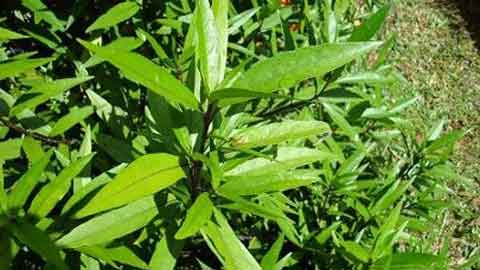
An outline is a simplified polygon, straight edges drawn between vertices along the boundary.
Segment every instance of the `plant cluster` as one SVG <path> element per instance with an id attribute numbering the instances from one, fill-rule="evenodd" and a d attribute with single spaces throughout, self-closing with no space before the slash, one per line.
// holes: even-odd
<path id="1" fill-rule="evenodd" d="M 39 0 L 26 0 L 0 11 L 0 138 L 0 269 L 225 269 L 229 270 L 360 269 L 448 269 L 448 240 L 438 242 L 442 226 L 437 226 L 449 205 L 447 181 L 459 178 L 448 160 L 455 142 L 464 135 L 458 131 L 442 134 L 444 122 L 435 123 L 423 136 L 417 133 L 412 123 L 401 114 L 417 99 L 389 103 L 388 89 L 403 79 L 386 60 L 395 40 L 375 41 L 391 7 L 368 2 L 369 14 L 363 15 L 351 0 L 299 1 L 286 0 L 246 1 L 212 0 L 127 1 L 114 4 L 108 1 L 45 4 Z"/>

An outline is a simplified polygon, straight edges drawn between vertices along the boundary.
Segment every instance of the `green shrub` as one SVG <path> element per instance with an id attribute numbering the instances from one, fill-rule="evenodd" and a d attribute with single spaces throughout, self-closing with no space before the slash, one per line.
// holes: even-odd
<path id="1" fill-rule="evenodd" d="M 442 134 L 443 122 L 435 124 L 425 135 L 418 134 L 409 120 L 402 117 L 402 112 L 417 100 L 397 101 L 388 95 L 388 87 L 403 80 L 386 60 L 395 40 L 374 41 L 391 7 L 368 3 L 373 10 L 358 23 L 358 11 L 351 1 L 254 1 L 250 3 L 224 0 L 170 1 L 126 1 L 113 6 L 109 1 L 64 3 L 49 8 L 39 0 L 24 0 L 21 5 L 2 10 L 1 28 L 0 97 L 0 158 L 3 162 L 0 193 L 0 269 L 9 269 L 208 269 L 447 269 L 447 245 L 438 251 L 438 222 L 449 205 L 447 181 L 458 178 L 448 160 L 455 142 L 464 134 L 457 132 Z"/>

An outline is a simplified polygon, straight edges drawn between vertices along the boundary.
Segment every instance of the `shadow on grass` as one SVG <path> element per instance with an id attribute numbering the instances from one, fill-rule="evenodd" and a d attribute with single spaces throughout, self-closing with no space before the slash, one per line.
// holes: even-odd
<path id="1" fill-rule="evenodd" d="M 468 29 L 471 34 L 472 38 L 475 42 L 476 46 L 480 49 L 480 0 L 453 0 L 452 2 L 457 6 L 462 16 L 467 24 Z"/>

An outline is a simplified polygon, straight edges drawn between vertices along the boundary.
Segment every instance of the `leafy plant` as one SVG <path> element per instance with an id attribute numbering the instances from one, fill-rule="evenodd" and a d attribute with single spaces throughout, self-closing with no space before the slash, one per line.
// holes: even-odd
<path id="1" fill-rule="evenodd" d="M 390 6 L 377 7 L 359 26 L 351 22 L 358 16 L 356 7 L 349 0 L 290 2 L 265 1 L 246 3 L 224 0 L 170 1 L 128 1 L 113 5 L 103 1 L 91 6 L 80 0 L 67 7 L 49 9 L 41 0 L 27 0 L 2 12 L 2 55 L 0 66 L 1 158 L 0 230 L 2 268 L 91 269 L 324 269 L 447 269 L 447 253 L 433 253 L 434 233 L 428 242 L 418 236 L 432 229 L 451 202 L 447 201 L 448 180 L 458 178 L 448 160 L 455 142 L 463 136 L 461 132 L 442 133 L 443 122 L 436 125 L 423 137 L 418 137 L 411 123 L 401 115 L 416 99 L 392 103 L 386 94 L 390 86 L 403 80 L 386 60 L 394 39 L 385 42 L 373 41 L 387 16 Z"/>

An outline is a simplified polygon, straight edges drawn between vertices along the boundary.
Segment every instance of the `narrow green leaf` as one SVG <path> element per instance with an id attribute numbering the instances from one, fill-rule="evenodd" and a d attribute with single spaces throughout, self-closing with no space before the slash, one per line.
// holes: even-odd
<path id="1" fill-rule="evenodd" d="M 443 264 L 443 259 L 439 256 L 434 255 L 430 254 L 414 253 L 398 253 L 392 255 L 391 261 L 389 263 L 389 270 L 408 270 L 412 269 L 419 270 L 424 270 L 443 269 L 438 267 Z M 386 260 L 380 260 L 373 265 L 369 270 L 384 270 L 385 266 Z"/>
<path id="2" fill-rule="evenodd" d="M 384 194 L 374 205 L 370 210 L 371 214 L 375 215 L 381 211 L 386 209 L 393 205 L 397 199 L 398 200 L 401 197 L 412 183 L 414 179 L 411 180 L 403 183 L 399 180 L 396 181 Z"/>
<path id="3" fill-rule="evenodd" d="M 370 256 L 367 250 L 359 244 L 355 242 L 351 241 L 341 241 L 341 246 L 349 253 L 359 260 L 366 263 L 369 261 Z"/>
<path id="4" fill-rule="evenodd" d="M 197 7 L 195 15 L 196 20 L 195 25 L 197 31 L 198 43 L 196 48 L 200 63 L 200 68 L 206 87 L 212 92 L 220 82 L 220 48 L 219 33 L 212 10 L 208 0 L 197 0 Z"/>
<path id="5" fill-rule="evenodd" d="M 218 225 L 210 222 L 206 230 L 207 235 L 209 236 L 219 251 L 224 258 L 224 265 L 227 270 L 249 269 L 250 270 L 263 270 L 256 261 L 255 259 L 236 236 L 234 232 L 223 215 L 218 210 L 214 209 L 214 212 Z"/>
<path id="6" fill-rule="evenodd" d="M 45 169 L 48 164 L 53 153 L 51 149 L 50 151 L 43 155 L 39 160 L 35 162 L 32 166 L 15 184 L 8 197 L 8 204 L 10 209 L 17 210 L 23 207 L 29 196 L 40 179 L 45 170 Z"/>
<path id="7" fill-rule="evenodd" d="M 329 72 L 346 64 L 372 50 L 378 47 L 382 43 L 376 42 L 367 42 L 363 43 L 338 43 L 326 44 L 315 47 L 302 48 L 294 51 L 280 53 L 273 57 L 260 61 L 244 73 L 240 77 L 233 85 L 234 88 L 248 89 L 256 91 L 269 92 L 284 88 L 289 88 L 306 79 L 322 76 Z"/>
<path id="8" fill-rule="evenodd" d="M 389 13 L 390 9 L 390 5 L 388 4 L 381 8 L 375 13 L 368 18 L 359 26 L 355 28 L 349 40 L 353 42 L 358 41 L 367 41 L 371 39 L 380 29 L 384 23 Z"/>
<path id="9" fill-rule="evenodd" d="M 352 74 L 347 75 L 342 77 L 335 81 L 335 83 L 342 84 L 357 84 L 359 83 L 373 85 L 382 85 L 391 84 L 397 81 L 397 78 L 390 74 L 384 74 L 377 72 L 367 71 L 369 72 L 364 72 Z"/>
<path id="10" fill-rule="evenodd" d="M 455 131 L 450 132 L 431 142 L 424 150 L 426 153 L 431 154 L 439 150 L 444 149 L 451 149 L 455 144 L 457 142 L 464 137 L 465 133 L 463 131 L 459 130 L 455 130 Z"/>
<path id="11" fill-rule="evenodd" d="M 176 240 L 168 230 L 167 227 L 167 231 L 162 239 L 157 243 L 156 247 L 149 264 L 150 269 L 174 270 L 177 261 L 177 257 L 179 256 L 182 249 L 186 241 L 180 240 Z"/>
<path id="12" fill-rule="evenodd" d="M 58 245 L 69 248 L 75 248 L 84 246 L 88 246 L 105 243 L 128 234 L 141 228 L 148 224 L 158 213 L 157 207 L 153 197 L 147 197 L 129 204 L 121 208 L 113 210 L 89 220 L 75 228 L 70 232 L 57 241 Z"/>
<path id="13" fill-rule="evenodd" d="M 327 240 L 331 237 L 333 232 L 335 232 L 337 228 L 341 225 L 341 222 L 335 222 L 328 227 L 324 229 L 317 235 L 314 238 L 318 244 L 323 245 L 327 242 Z"/>
<path id="14" fill-rule="evenodd" d="M 264 125 L 246 128 L 236 132 L 231 139 L 232 145 L 237 148 L 244 149 L 252 148 L 260 146 L 276 144 L 284 142 L 288 140 L 299 139 L 314 136 L 324 137 L 330 135 L 330 129 L 327 123 L 319 121 L 300 121 L 286 120 L 286 121 Z"/>
<path id="15" fill-rule="evenodd" d="M 128 248 L 124 246 L 117 247 L 113 248 L 106 248 L 98 246 L 86 246 L 77 249 L 81 252 L 84 253 L 107 262 L 111 262 L 113 261 L 132 266 L 142 269 L 149 269 L 148 265 L 133 252 Z M 117 265 L 111 265 L 115 267 Z"/>
<path id="16" fill-rule="evenodd" d="M 140 8 L 134 1 L 128 1 L 117 4 L 106 12 L 106 13 L 102 15 L 93 23 L 86 29 L 86 33 L 96 30 L 101 29 L 106 29 L 130 18 L 138 12 Z"/>
<path id="17" fill-rule="evenodd" d="M 63 261 L 59 250 L 54 243 L 47 234 L 36 227 L 30 224 L 23 221 L 19 221 L 14 225 L 10 226 L 10 229 L 18 240 L 28 246 L 32 250 L 36 253 L 40 255 L 47 262 L 53 264 L 60 269 L 68 269 L 68 268 Z"/>
<path id="18" fill-rule="evenodd" d="M 0 42 L 9 40 L 18 39 L 28 38 L 27 36 L 17 33 L 5 28 L 1 27 L 0 28 Z"/>
<path id="19" fill-rule="evenodd" d="M 251 214 L 259 216 L 265 219 L 273 220 L 277 222 L 283 220 L 287 222 L 290 221 L 282 210 L 274 205 L 261 205 L 257 203 L 252 202 L 246 199 L 244 199 L 236 194 L 221 194 L 225 197 L 234 202 L 229 204 L 223 205 L 220 207 L 227 209 L 239 211 L 243 213 Z"/>
<path id="20" fill-rule="evenodd" d="M 143 40 L 137 38 L 129 37 L 121 37 L 116 39 L 103 47 L 107 48 L 125 51 L 131 51 L 138 48 L 139 47 L 144 43 Z M 97 65 L 103 62 L 104 60 L 98 56 L 97 55 L 93 55 L 84 63 L 84 67 L 87 68 Z"/>
<path id="21" fill-rule="evenodd" d="M 159 58 L 162 59 L 166 59 L 169 57 L 161 46 L 153 36 L 147 32 L 141 29 L 137 29 L 137 36 L 141 36 L 140 37 L 144 36 L 145 38 L 150 44 Z"/>
<path id="22" fill-rule="evenodd" d="M 121 206 L 144 197 L 155 193 L 173 184 L 186 175 L 180 165 L 178 156 L 162 153 L 145 155 L 136 160 L 123 170 L 109 183 L 101 189 L 91 201 L 75 215 L 78 218 L 94 214 L 106 210 Z"/>
<path id="23" fill-rule="evenodd" d="M 66 131 L 82 121 L 86 118 L 93 114 L 94 110 L 92 106 L 86 106 L 82 108 L 76 108 L 72 109 L 69 113 L 58 120 L 53 127 L 49 134 L 51 136 L 56 136 L 62 134 Z"/>
<path id="24" fill-rule="evenodd" d="M 40 0 L 22 0 L 22 5 L 26 7 L 33 12 L 35 21 L 35 24 L 39 24 L 42 20 L 46 22 L 52 26 L 51 30 L 53 31 L 62 30 L 64 29 L 65 22 L 61 20 L 59 20 L 53 12 L 49 10 L 47 6 Z"/>
<path id="25" fill-rule="evenodd" d="M 223 81 L 225 73 L 226 67 L 227 52 L 228 42 L 228 11 L 230 3 L 230 0 L 214 0 L 212 6 L 213 11 L 215 19 L 216 27 L 218 31 L 218 70 L 219 76 L 218 80 L 219 82 Z"/>
<path id="26" fill-rule="evenodd" d="M 185 239 L 198 232 L 203 226 L 210 218 L 213 212 L 213 204 L 208 197 L 208 193 L 202 193 L 195 201 L 188 211 L 185 219 L 182 225 L 175 235 L 175 239 Z"/>
<path id="27" fill-rule="evenodd" d="M 244 195 L 253 195 L 268 192 L 278 192 L 309 185 L 317 181 L 318 181 L 318 172 L 309 170 L 297 170 L 293 171 L 273 173 L 263 175 L 231 176 L 226 177 L 227 182 L 216 190 L 221 194 Z"/>
<path id="28" fill-rule="evenodd" d="M 45 186 L 41 190 L 34 199 L 28 212 L 30 214 L 39 218 L 45 217 L 65 195 L 68 191 L 71 185 L 72 179 L 80 173 L 91 160 L 95 154 L 91 154 L 81 158 L 72 163 L 66 168 L 62 170 L 58 176 Z"/>
<path id="29" fill-rule="evenodd" d="M 89 77 L 83 77 L 63 79 L 53 81 L 49 82 L 44 82 L 36 84 L 32 89 L 18 99 L 13 107 L 10 112 L 11 115 L 17 115 L 26 109 L 32 109 L 39 105 L 60 94 L 78 85 L 90 80 L 94 77 Z"/>
<path id="30" fill-rule="evenodd" d="M 446 119 L 442 119 L 434 123 L 426 135 L 427 141 L 433 141 L 439 138 L 441 135 L 444 129 L 444 127 L 447 123 L 447 121 Z"/>
<path id="31" fill-rule="evenodd" d="M 228 34 L 233 35 L 231 34 L 236 34 L 238 30 L 250 20 L 260 9 L 260 7 L 256 7 L 244 11 L 241 13 L 231 18 L 229 25 L 230 24 L 228 31 Z"/>
<path id="32" fill-rule="evenodd" d="M 75 191 L 75 192 L 65 204 L 62 210 L 62 214 L 66 213 L 74 207 L 77 207 L 77 204 L 80 204 L 85 198 L 104 185 L 112 180 L 111 176 L 116 174 L 124 168 L 126 167 L 126 164 L 121 164 L 94 178 L 87 184 L 81 188 Z"/>
<path id="33" fill-rule="evenodd" d="M 344 133 L 352 140 L 354 141 L 358 141 L 358 135 L 356 131 L 348 122 L 344 117 L 338 110 L 339 110 L 336 106 L 331 104 L 323 103 L 323 105 L 327 113 L 338 126 L 342 131 Z"/>
<path id="34" fill-rule="evenodd" d="M 53 57 L 47 58 L 27 59 L 17 60 L 12 62 L 2 63 L 0 65 L 0 81 L 8 77 L 12 77 L 24 72 L 31 70 L 48 63 L 53 61 L 57 58 Z"/>
<path id="35" fill-rule="evenodd" d="M 260 264 L 263 270 L 274 270 L 276 264 L 279 259 L 280 253 L 283 246 L 284 238 L 283 234 L 282 236 L 281 234 L 278 238 L 270 248 L 267 253 L 262 259 Z"/>
<path id="36" fill-rule="evenodd" d="M 303 147 L 279 147 L 276 159 L 273 160 L 264 158 L 255 158 L 247 161 L 226 172 L 225 176 L 244 175 L 265 175 L 271 173 L 293 169 L 318 161 L 321 161 L 327 159 L 337 159 L 337 156 L 330 152 Z"/>
<path id="37" fill-rule="evenodd" d="M 79 40 L 82 45 L 90 50 L 122 71 L 126 78 L 142 85 L 162 96 L 171 102 L 177 102 L 191 109 L 198 109 L 198 102 L 196 98 L 190 90 L 173 76 L 165 69 L 155 64 L 140 54 L 118 50 L 106 47 L 99 47 L 85 41 Z"/>

